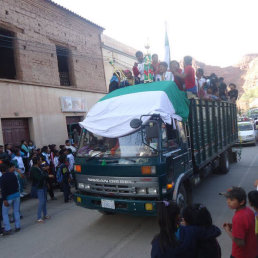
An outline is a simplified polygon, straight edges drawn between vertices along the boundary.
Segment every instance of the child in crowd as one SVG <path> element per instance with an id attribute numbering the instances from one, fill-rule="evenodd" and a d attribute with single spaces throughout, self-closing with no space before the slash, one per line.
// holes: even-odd
<path id="1" fill-rule="evenodd" d="M 228 192 L 224 194 L 227 199 L 227 203 L 230 209 L 236 210 L 232 219 L 232 223 L 224 223 L 223 227 L 228 235 L 232 240 L 232 258 L 256 258 L 257 242 L 255 232 L 255 216 L 253 212 L 250 208 L 246 207 L 246 194 L 243 188 L 237 187 L 232 187 Z"/>
<path id="2" fill-rule="evenodd" d="M 21 153 L 19 149 L 15 149 L 14 152 L 15 155 L 13 159 L 12 160 L 13 162 L 17 162 L 17 165 L 21 172 L 21 173 L 25 173 L 25 168 L 22 157 L 21 158 Z"/>
<path id="3" fill-rule="evenodd" d="M 135 55 L 137 59 L 138 63 L 136 61 L 135 63 L 132 70 L 133 70 L 133 72 L 134 76 L 139 78 L 141 84 L 142 83 L 144 82 L 144 57 L 142 52 L 141 51 L 137 51 Z"/>
<path id="4" fill-rule="evenodd" d="M 179 89 L 179 90 L 183 91 L 184 80 L 176 75 L 176 73 L 182 74 L 180 73 L 182 73 L 182 69 L 181 69 L 179 64 L 176 60 L 172 60 L 170 63 L 170 70 L 172 73 L 174 77 L 174 81 L 178 87 Z"/>
<path id="5" fill-rule="evenodd" d="M 57 169 L 59 165 L 59 151 L 58 150 L 54 150 L 53 154 L 54 152 L 54 163 L 53 161 L 54 164 L 55 174 L 56 176 Z"/>
<path id="6" fill-rule="evenodd" d="M 221 258 L 221 252 L 220 247 L 216 239 L 221 233 L 221 232 L 217 227 L 212 225 L 212 219 L 210 214 L 206 207 L 205 207 L 200 204 L 196 204 L 193 206 L 188 206 L 182 210 L 182 219 L 181 226 L 179 229 L 179 233 L 183 228 L 186 233 L 186 238 L 190 242 L 192 242 L 192 245 L 189 244 L 189 248 L 188 257 L 205 258 Z M 188 237 L 192 235 L 192 239 Z"/>
<path id="7" fill-rule="evenodd" d="M 168 67 L 168 64 L 165 62 L 160 62 L 159 67 L 159 72 L 156 76 L 155 79 L 157 81 L 173 81 L 174 79 L 174 77 L 172 73 L 173 72 L 167 71 Z"/>
<path id="8" fill-rule="evenodd" d="M 153 238 L 152 245 L 151 258 L 171 258 L 176 257 L 191 258 L 196 257 L 197 249 L 197 241 L 203 241 L 208 239 L 215 238 L 221 234 L 219 229 L 213 225 L 209 228 L 196 226 L 188 225 L 188 220 L 190 223 L 194 223 L 194 213 L 192 212 L 193 208 L 189 207 L 188 210 L 190 210 L 188 217 L 186 209 L 184 215 L 185 226 L 179 226 L 180 218 L 180 210 L 178 206 L 174 202 L 163 201 L 158 204 L 158 218 L 160 229 L 160 233 Z"/>
<path id="9" fill-rule="evenodd" d="M 15 167 L 11 162 L 7 161 L 5 161 L 2 167 L 1 167 L 3 175 L 2 174 L 1 181 L 2 198 L 3 200 L 2 213 L 3 217 L 4 227 L 3 235 L 8 235 L 11 233 L 11 229 L 9 217 L 9 211 L 10 207 L 13 207 L 13 209 L 15 220 L 15 230 L 16 232 L 20 231 L 20 215 L 19 211 L 20 203 L 20 199 L 19 186 L 17 178 L 14 173 Z"/>
<path id="10" fill-rule="evenodd" d="M 220 258 L 221 256 L 221 249 L 218 242 L 215 237 L 206 240 L 200 241 L 197 244 L 197 257 L 200 258 Z M 207 208 L 200 204 L 196 204 L 193 206 L 195 215 L 194 221 L 194 225 L 207 228 L 207 229 L 211 227 L 213 223 L 212 222 L 212 218 L 210 213 Z"/>
<path id="11" fill-rule="evenodd" d="M 253 191 L 249 192 L 248 194 L 248 198 L 250 206 L 255 210 L 255 233 L 258 240 L 258 191 L 256 190 Z M 258 252 L 257 255 L 258 257 Z"/>
<path id="12" fill-rule="evenodd" d="M 232 103 L 236 103 L 236 102 L 238 98 L 238 90 L 236 89 L 236 85 L 234 83 L 230 83 L 229 86 L 230 89 L 228 93 L 229 98 Z"/>
<path id="13" fill-rule="evenodd" d="M 179 252 L 181 250 L 178 250 L 180 243 L 176 237 L 176 234 L 180 220 L 180 209 L 175 203 L 169 202 L 163 201 L 165 202 L 158 203 L 158 221 L 160 229 L 160 233 L 153 238 L 152 243 L 151 258 L 168 257 L 172 257 L 170 258 L 176 257 L 177 251 Z"/>
<path id="14" fill-rule="evenodd" d="M 175 75 L 183 79 L 184 79 L 184 86 L 185 90 L 188 94 L 188 98 L 192 96 L 192 94 L 197 95 L 197 87 L 195 84 L 195 72 L 192 66 L 192 57 L 190 56 L 185 56 L 184 59 L 184 69 L 183 73 L 175 72 L 174 75 Z"/>
<path id="15" fill-rule="evenodd" d="M 62 155 L 59 157 L 59 161 L 60 165 L 57 172 L 57 179 L 58 183 L 60 183 L 62 187 L 64 195 L 64 202 L 67 203 L 71 194 L 70 189 L 70 173 L 67 164 L 67 160 L 66 155 Z"/>
<path id="16" fill-rule="evenodd" d="M 15 149 L 14 152 L 15 155 L 13 159 L 12 158 L 12 163 L 13 163 L 17 171 L 18 171 L 22 174 L 25 175 L 25 168 L 24 164 L 23 159 L 21 156 L 21 153 L 19 149 Z M 23 192 L 23 191 L 26 186 L 27 181 L 25 176 L 18 176 L 19 180 L 19 188 L 22 194 L 27 194 Z"/>
<path id="17" fill-rule="evenodd" d="M 156 79 L 156 75 L 159 74 L 159 61 L 158 56 L 157 54 L 153 54 L 152 57 L 152 63 L 154 75 L 155 81 Z"/>

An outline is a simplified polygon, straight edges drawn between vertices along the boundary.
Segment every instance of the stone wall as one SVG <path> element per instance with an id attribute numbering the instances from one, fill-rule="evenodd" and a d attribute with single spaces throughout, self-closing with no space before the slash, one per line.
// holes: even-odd
<path id="1" fill-rule="evenodd" d="M 103 30 L 102 28 L 77 16 L 62 8 L 46 0 L 0 0 L 0 27 L 13 31 L 16 37 L 15 44 L 17 79 L 25 82 L 29 82 L 52 85 L 56 86 L 60 84 L 55 45 L 59 45 L 66 47 L 70 50 L 69 65 L 72 84 L 71 86 L 77 88 L 95 92 L 106 92 L 105 81 L 104 68 L 101 47 L 101 40 L 100 36 Z"/>

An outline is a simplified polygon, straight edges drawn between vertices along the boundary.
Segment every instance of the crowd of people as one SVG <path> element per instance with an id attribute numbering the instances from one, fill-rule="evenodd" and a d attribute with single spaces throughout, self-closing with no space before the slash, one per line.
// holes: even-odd
<path id="1" fill-rule="evenodd" d="M 151 258 L 172 258 L 176 257 L 191 258 L 221 258 L 221 248 L 216 238 L 221 235 L 221 231 L 218 227 L 213 225 L 211 214 L 205 206 L 198 204 L 188 206 L 180 210 L 177 204 L 171 201 L 160 201 L 158 204 L 158 219 L 160 231 L 152 241 Z M 232 241 L 232 253 L 231 258 L 258 258 L 258 252 L 258 191 L 254 190 L 248 193 L 248 199 L 244 189 L 237 187 L 233 187 L 223 194 L 226 198 L 227 204 L 229 208 L 236 211 L 232 219 L 232 223 L 224 222 L 223 228 Z M 247 198 L 250 206 L 254 209 L 255 213 L 247 206 Z"/>
<path id="2" fill-rule="evenodd" d="M 36 148 L 32 141 L 27 142 L 22 140 L 20 146 L 13 146 L 9 143 L 4 146 L 0 145 L 0 186 L 1 190 L 0 201 L 0 233 L 4 235 L 9 235 L 11 232 L 9 213 L 10 208 L 13 208 L 13 217 L 11 221 L 15 222 L 15 231 L 20 231 L 20 218 L 22 218 L 20 211 L 20 198 L 27 194 L 29 194 L 23 190 L 26 188 L 30 188 L 29 193 L 32 197 L 38 198 L 37 222 L 40 223 L 49 218 L 47 211 L 47 192 L 49 195 L 51 200 L 56 200 L 54 189 L 56 188 L 60 188 L 64 195 L 64 202 L 66 203 L 73 198 L 70 189 L 71 184 L 75 184 L 73 166 L 74 168 L 74 154 L 76 151 L 76 147 L 71 144 L 70 140 L 66 140 L 64 145 L 60 145 L 59 148 L 54 144 L 40 148 Z M 3 220 L 4 228 L 1 225 L 1 220 Z"/>
<path id="3" fill-rule="evenodd" d="M 228 101 L 235 103 L 238 97 L 238 91 L 235 84 L 231 83 L 227 87 L 223 77 L 218 77 L 214 72 L 209 76 L 205 76 L 203 68 L 199 68 L 195 71 L 192 65 L 192 56 L 185 56 L 184 59 L 183 68 L 180 68 L 179 62 L 175 60 L 170 61 L 169 65 L 165 62 L 160 62 L 157 54 L 152 54 L 151 69 L 147 70 L 153 74 L 153 81 L 174 81 L 180 91 L 186 91 L 188 98 L 193 98 L 197 97 L 203 99 Z M 137 84 L 144 83 L 144 73 L 147 73 L 144 69 L 145 61 L 143 53 L 137 50 L 136 55 L 137 62 L 133 65 L 132 71 L 128 70 L 121 71 L 126 78 L 123 79 L 119 71 L 114 73 L 110 81 L 109 92 L 111 92 L 119 88 L 136 85 Z"/>

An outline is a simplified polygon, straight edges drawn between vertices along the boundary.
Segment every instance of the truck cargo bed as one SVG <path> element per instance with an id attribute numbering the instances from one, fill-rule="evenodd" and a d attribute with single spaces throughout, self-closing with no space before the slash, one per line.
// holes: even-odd
<path id="1" fill-rule="evenodd" d="M 195 99 L 190 99 L 190 109 L 189 122 L 191 137 L 192 152 L 193 160 L 193 164 L 195 169 L 200 169 L 206 165 L 217 156 L 229 148 L 234 145 L 237 140 L 238 136 L 237 119 L 237 112 L 236 105 L 232 103 L 221 101 L 215 101 Z"/>

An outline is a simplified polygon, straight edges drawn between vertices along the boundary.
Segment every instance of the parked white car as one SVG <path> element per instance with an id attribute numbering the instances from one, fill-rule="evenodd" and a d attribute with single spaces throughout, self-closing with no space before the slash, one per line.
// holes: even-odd
<path id="1" fill-rule="evenodd" d="M 238 143 L 245 144 L 251 144 L 256 145 L 256 132 L 254 124 L 251 122 L 248 121 L 244 122 L 239 122 L 238 125 Z"/>

